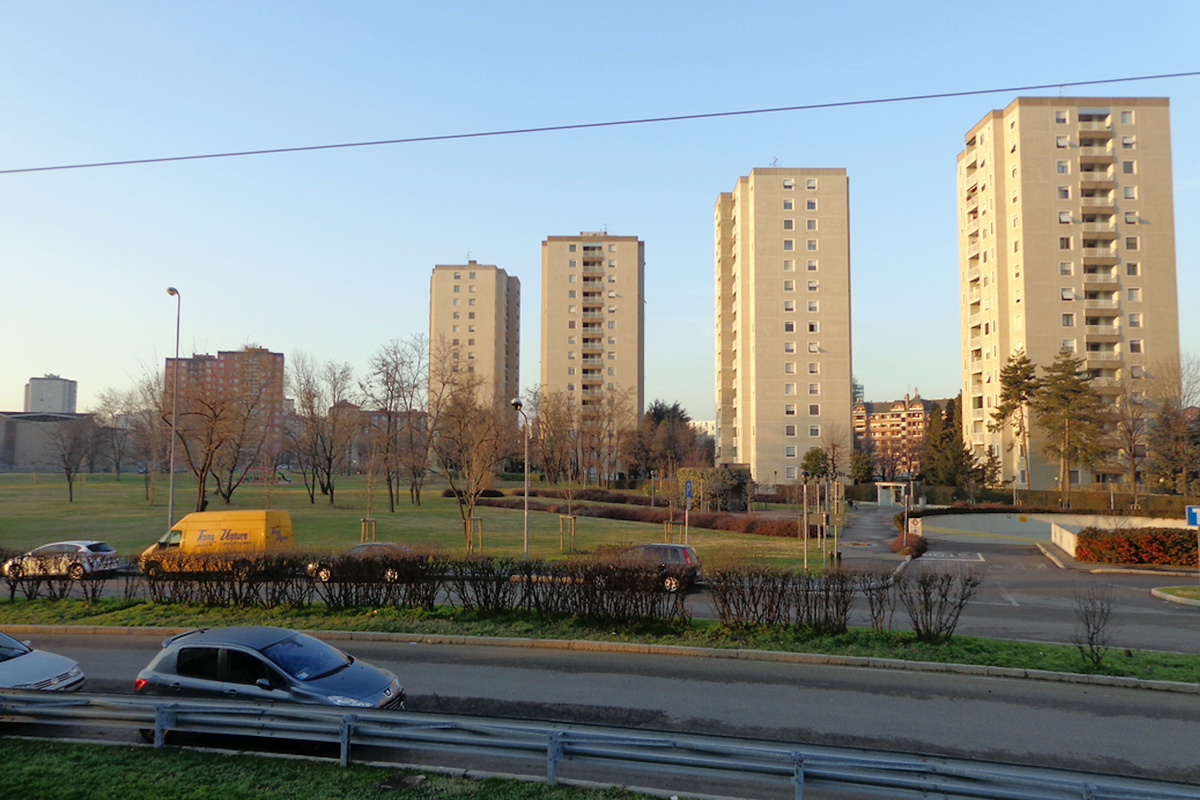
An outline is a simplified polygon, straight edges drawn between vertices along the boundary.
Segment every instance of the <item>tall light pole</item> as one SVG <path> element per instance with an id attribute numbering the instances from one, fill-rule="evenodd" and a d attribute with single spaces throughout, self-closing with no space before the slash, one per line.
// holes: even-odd
<path id="1" fill-rule="evenodd" d="M 174 496 L 176 441 L 177 440 L 179 351 L 181 308 L 181 294 L 175 287 L 168 287 L 166 292 L 177 299 L 177 312 L 174 361 L 173 368 L 171 443 L 169 465 L 168 533 L 174 525 Z"/>
<path id="2" fill-rule="evenodd" d="M 529 497 L 530 487 L 529 454 L 530 431 L 528 418 L 523 409 L 522 401 L 518 398 L 512 398 L 511 404 L 524 421 L 525 434 L 524 439 L 524 559 L 528 561 L 529 555 Z"/>

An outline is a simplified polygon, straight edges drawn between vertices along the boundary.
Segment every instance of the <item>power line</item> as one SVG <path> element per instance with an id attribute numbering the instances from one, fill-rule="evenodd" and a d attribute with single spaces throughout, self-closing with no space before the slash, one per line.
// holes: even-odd
<path id="1" fill-rule="evenodd" d="M 0 174 L 9 174 L 133 165 L 341 149 L 517 135 L 707 119 L 883 104 L 1073 87 L 1200 76 L 1200 71 L 1070 82 L 941 93 L 732 111 L 560 125 L 358 142 L 176 156 L 10 169 L 0 170 Z"/>

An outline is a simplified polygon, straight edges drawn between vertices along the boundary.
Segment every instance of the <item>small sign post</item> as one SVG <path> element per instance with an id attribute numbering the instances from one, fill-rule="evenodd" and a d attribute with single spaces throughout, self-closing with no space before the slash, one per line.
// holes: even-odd
<path id="1" fill-rule="evenodd" d="M 1197 539 L 1197 552 L 1198 560 L 1197 564 L 1198 572 L 1198 579 L 1200 579 L 1200 506 L 1186 506 L 1186 518 L 1188 526 L 1192 528 L 1196 531 Z"/>
<path id="2" fill-rule="evenodd" d="M 685 495 L 686 499 L 685 510 L 685 519 L 683 544 L 689 544 L 688 533 L 688 529 L 690 510 L 692 504 L 693 490 L 693 481 L 689 479 L 685 483 Z"/>

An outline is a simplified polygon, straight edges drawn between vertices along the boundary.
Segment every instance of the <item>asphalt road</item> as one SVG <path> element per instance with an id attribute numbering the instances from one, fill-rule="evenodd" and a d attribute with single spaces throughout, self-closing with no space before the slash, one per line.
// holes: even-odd
<path id="1" fill-rule="evenodd" d="M 582 723 L 646 730 L 686 732 L 815 745 L 835 745 L 945 755 L 1200 783 L 1196 744 L 1200 739 L 1200 695 L 930 673 L 737 661 L 729 659 L 639 655 L 503 647 L 352 642 L 346 650 L 398 673 L 409 691 L 409 710 Z M 158 649 L 157 636 L 100 634 L 36 636 L 35 646 L 68 655 L 84 665 L 90 691 L 130 691 L 134 675 Z"/>

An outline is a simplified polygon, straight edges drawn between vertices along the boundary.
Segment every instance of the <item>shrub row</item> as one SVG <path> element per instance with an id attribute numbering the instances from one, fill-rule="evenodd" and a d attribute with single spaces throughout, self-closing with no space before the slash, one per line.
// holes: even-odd
<path id="1" fill-rule="evenodd" d="M 1190 529 L 1170 528 L 1143 528 L 1120 530 L 1102 530 L 1091 526 L 1079 531 L 1075 556 L 1079 561 L 1103 563 L 1198 566 L 1197 534 Z"/>
<path id="2" fill-rule="evenodd" d="M 795 520 L 767 518 L 716 512 L 696 512 L 689 515 L 690 527 L 778 537 L 798 537 L 800 527 Z M 658 508 L 590 505 L 585 503 L 571 504 L 571 513 L 580 516 L 657 524 L 673 520 L 670 509 Z M 479 505 L 516 509 L 524 508 L 524 497 L 510 497 L 496 500 L 480 500 Z M 563 514 L 568 514 L 568 506 L 564 504 L 550 504 L 530 499 L 529 510 Z M 682 523 L 682 517 L 676 511 L 674 521 Z"/>

